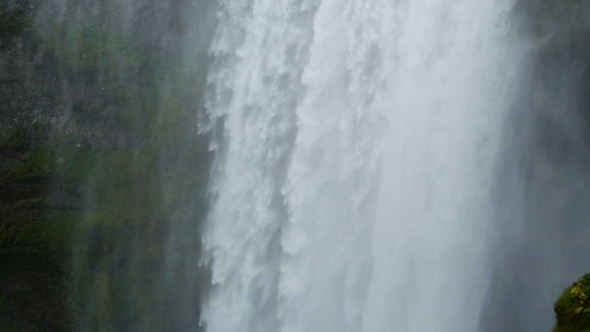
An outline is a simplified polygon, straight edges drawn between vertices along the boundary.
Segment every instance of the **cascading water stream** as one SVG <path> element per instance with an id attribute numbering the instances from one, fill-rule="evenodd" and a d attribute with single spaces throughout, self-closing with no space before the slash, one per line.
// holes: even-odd
<path id="1" fill-rule="evenodd" d="M 209 80 L 211 91 L 207 107 L 213 123 L 223 123 L 217 146 L 217 162 L 211 191 L 215 198 L 203 242 L 213 270 L 213 290 L 203 308 L 203 322 L 211 332 L 392 331 L 476 331 L 487 280 L 489 241 L 494 232 L 494 215 L 490 191 L 502 129 L 511 101 L 510 87 L 516 80 L 520 56 L 510 29 L 511 0 L 426 0 L 422 1 L 348 0 L 223 0 L 220 7 L 219 27 L 212 51 L 215 61 Z"/>

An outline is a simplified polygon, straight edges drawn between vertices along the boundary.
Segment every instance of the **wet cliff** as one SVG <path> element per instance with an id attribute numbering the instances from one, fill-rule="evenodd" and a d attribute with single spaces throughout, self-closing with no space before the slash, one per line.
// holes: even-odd
<path id="1" fill-rule="evenodd" d="M 186 238 L 198 239 L 201 225 L 208 206 L 206 192 L 211 154 L 208 148 L 208 137 L 198 134 L 198 114 L 203 111 L 203 98 L 208 58 L 208 45 L 214 23 L 207 15 L 213 4 L 207 1 L 25 1 L 1 0 L 0 5 L 0 323 L 3 331 L 134 330 L 199 330 L 199 300 L 203 295 L 201 284 L 208 280 L 208 268 L 199 265 L 199 243 Z"/>

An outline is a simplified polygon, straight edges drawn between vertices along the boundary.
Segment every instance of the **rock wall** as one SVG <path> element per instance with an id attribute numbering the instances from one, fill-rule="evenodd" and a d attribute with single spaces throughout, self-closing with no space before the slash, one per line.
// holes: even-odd
<path id="1" fill-rule="evenodd" d="M 208 17 L 214 1 L 72 1 L 0 0 L 0 325 L 3 331 L 135 330 L 146 331 L 199 331 L 199 303 L 209 275 L 207 267 L 199 266 L 200 226 L 208 208 L 206 191 L 212 157 L 208 147 L 208 138 L 198 134 L 198 116 L 203 110 L 209 42 L 214 24 Z"/>

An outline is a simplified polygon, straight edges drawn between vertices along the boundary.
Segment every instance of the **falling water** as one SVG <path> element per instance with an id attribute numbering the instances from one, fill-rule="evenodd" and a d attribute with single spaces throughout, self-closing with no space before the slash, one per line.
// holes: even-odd
<path id="1" fill-rule="evenodd" d="M 394 331 L 476 331 L 488 280 L 490 243 L 495 235 L 492 189 L 496 160 L 518 70 L 520 54 L 510 27 L 513 0 L 415 0 L 224 0 L 220 2 L 219 26 L 211 52 L 215 62 L 209 76 L 210 93 L 207 105 L 213 128 L 219 132 L 214 144 L 218 156 L 210 189 L 215 203 L 202 241 L 213 271 L 213 288 L 203 308 L 203 322 L 211 332 Z"/>

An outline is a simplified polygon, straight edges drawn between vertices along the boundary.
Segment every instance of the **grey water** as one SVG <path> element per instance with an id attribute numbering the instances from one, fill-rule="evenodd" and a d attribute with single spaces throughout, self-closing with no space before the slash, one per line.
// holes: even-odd
<path id="1" fill-rule="evenodd" d="M 203 307 L 202 321 L 210 331 L 546 331 L 553 325 L 552 304 L 564 287 L 589 267 L 583 258 L 588 251 L 587 199 L 588 195 L 586 100 L 587 56 L 563 51 L 576 46 L 587 15 L 581 14 L 581 25 L 567 28 L 567 17 L 582 9 L 570 5 L 508 0 L 470 1 L 352 1 L 326 0 L 244 1 L 220 1 L 219 26 L 210 54 L 216 59 L 209 74 L 210 94 L 206 104 L 211 123 L 218 123 L 212 147 L 218 154 L 211 189 L 213 206 L 203 236 L 205 257 L 212 265 L 212 290 Z"/>

